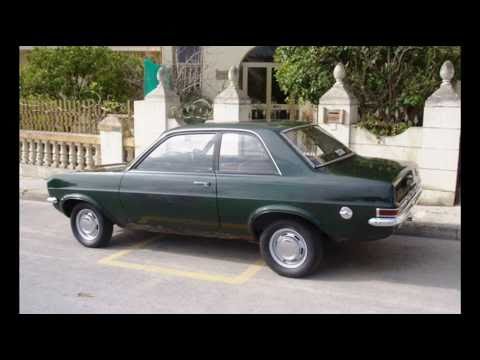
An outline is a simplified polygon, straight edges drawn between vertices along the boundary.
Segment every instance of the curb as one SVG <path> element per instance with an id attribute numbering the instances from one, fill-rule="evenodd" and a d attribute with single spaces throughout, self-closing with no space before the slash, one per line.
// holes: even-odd
<path id="1" fill-rule="evenodd" d="M 407 222 L 394 234 L 400 235 L 415 236 L 419 237 L 434 238 L 445 240 L 461 241 L 461 228 L 459 224 L 422 223 L 412 221 L 414 222 Z M 45 202 L 49 194 L 46 193 L 30 191 L 25 189 L 20 191 L 20 200 L 31 200 Z"/>
<path id="2" fill-rule="evenodd" d="M 40 192 L 35 192 L 27 190 L 26 191 L 25 189 L 20 191 L 20 200 L 31 200 L 45 202 L 48 196 L 48 194 Z"/>
<path id="3" fill-rule="evenodd" d="M 407 222 L 395 233 L 399 235 L 403 235 L 425 237 L 442 239 L 449 240 L 461 241 L 461 228 L 460 224 L 451 224 L 431 223 Z"/>

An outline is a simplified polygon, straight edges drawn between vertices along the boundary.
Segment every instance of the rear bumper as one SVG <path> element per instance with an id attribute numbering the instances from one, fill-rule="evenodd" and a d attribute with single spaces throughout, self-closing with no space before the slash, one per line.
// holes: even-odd
<path id="1" fill-rule="evenodd" d="M 370 218 L 368 222 L 371 225 L 377 227 L 394 227 L 399 226 L 405 221 L 409 218 L 410 213 L 413 207 L 418 203 L 422 190 L 421 185 L 419 185 L 410 193 L 412 194 L 407 195 L 407 199 L 402 205 L 399 209 L 399 215 L 391 217 L 378 217 Z"/>

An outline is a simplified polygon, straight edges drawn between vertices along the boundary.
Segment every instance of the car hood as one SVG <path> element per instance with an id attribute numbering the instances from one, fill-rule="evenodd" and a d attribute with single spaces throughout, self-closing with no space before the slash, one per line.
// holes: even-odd
<path id="1" fill-rule="evenodd" d="M 379 158 L 372 158 L 360 156 L 355 154 L 349 158 L 332 163 L 326 166 L 325 169 L 332 174 L 357 178 L 380 181 L 389 183 L 393 183 L 406 172 L 416 166 L 412 163 L 408 162 L 402 162 Z"/>

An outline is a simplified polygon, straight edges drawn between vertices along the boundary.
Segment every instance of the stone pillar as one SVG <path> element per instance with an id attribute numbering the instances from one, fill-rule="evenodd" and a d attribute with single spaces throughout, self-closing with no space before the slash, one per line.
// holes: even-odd
<path id="1" fill-rule="evenodd" d="M 461 100 L 458 93 L 453 87 L 451 81 L 454 76 L 454 66 L 450 61 L 446 61 L 441 67 L 440 74 L 442 81 L 441 86 L 425 102 L 422 133 L 423 137 L 420 173 L 423 182 L 424 192 L 421 200 L 423 204 L 431 204 L 452 206 L 454 202 L 457 178 L 461 123 Z"/>
<path id="2" fill-rule="evenodd" d="M 358 121 L 358 100 L 351 92 L 344 83 L 344 79 L 346 75 L 344 67 L 342 63 L 338 63 L 335 68 L 333 74 L 336 81 L 334 85 L 320 98 L 318 108 L 318 115 L 317 117 L 318 125 L 331 134 L 346 146 L 350 145 L 350 126 Z"/>
<path id="3" fill-rule="evenodd" d="M 229 68 L 228 75 L 229 84 L 223 91 L 218 94 L 214 100 L 213 107 L 213 122 L 217 122 L 221 123 L 226 122 L 241 122 L 250 120 L 251 101 L 243 90 L 239 89 L 238 76 L 238 68 L 236 66 Z"/>
<path id="4" fill-rule="evenodd" d="M 159 81 L 158 86 L 153 91 L 146 95 L 144 100 L 134 101 L 134 123 L 135 145 L 135 156 L 137 156 L 155 141 L 167 129 L 174 127 L 179 125 L 175 120 L 175 115 L 180 116 L 182 115 L 175 112 L 180 108 L 180 101 L 175 92 L 169 89 L 166 83 L 166 78 L 168 70 L 166 66 L 162 66 L 157 73 L 157 77 Z"/>
<path id="5" fill-rule="evenodd" d="M 123 128 L 122 123 L 116 115 L 108 115 L 99 123 L 98 127 L 100 134 L 101 162 L 102 165 L 106 164 L 123 163 Z"/>

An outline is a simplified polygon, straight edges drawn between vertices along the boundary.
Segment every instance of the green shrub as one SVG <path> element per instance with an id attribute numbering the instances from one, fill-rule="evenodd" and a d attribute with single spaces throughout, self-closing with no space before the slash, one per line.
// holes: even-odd
<path id="1" fill-rule="evenodd" d="M 392 136 L 399 135 L 411 126 L 412 126 L 412 122 L 387 122 L 373 115 L 367 115 L 357 123 L 358 126 L 367 130 L 375 134 L 379 138 L 387 136 Z"/>
<path id="2" fill-rule="evenodd" d="M 133 55 L 115 52 L 106 47 L 78 46 L 68 46 L 70 47 L 47 48 L 34 48 L 28 56 L 26 64 L 22 66 L 20 74 L 20 91 L 22 97 L 35 96 L 81 100 L 92 99 L 98 102 L 109 101 L 123 102 L 143 97 L 143 65 L 141 59 Z"/>

